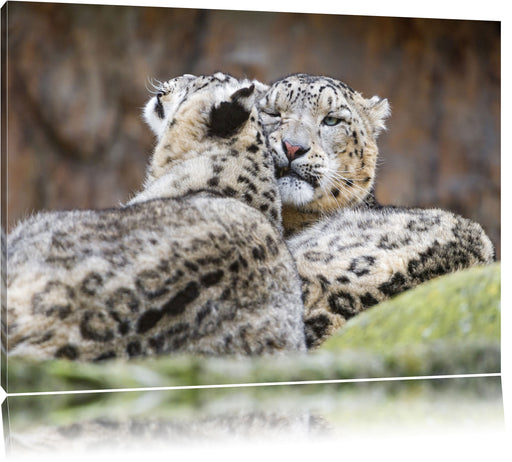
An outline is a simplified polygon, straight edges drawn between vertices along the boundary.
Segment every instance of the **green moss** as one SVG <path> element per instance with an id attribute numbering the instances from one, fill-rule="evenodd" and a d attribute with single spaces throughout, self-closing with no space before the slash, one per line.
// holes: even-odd
<path id="1" fill-rule="evenodd" d="M 501 385 L 499 377 L 470 377 L 453 379 L 370 382 L 362 383 L 339 383 L 253 387 L 238 387 L 226 389 L 207 389 L 148 391 L 134 391 L 122 393 L 66 394 L 61 395 L 9 397 L 10 425 L 13 430 L 24 431 L 28 427 L 44 425 L 69 425 L 77 422 L 98 419 L 121 421 L 127 418 L 139 419 L 149 418 L 155 421 L 177 421 L 219 414 L 240 414 L 251 412 L 286 415 L 301 412 L 324 417 L 333 422 L 339 420 L 349 425 L 358 420 L 366 426 L 374 417 L 396 414 L 398 409 L 403 416 L 409 418 L 413 407 L 422 414 L 421 406 L 427 411 L 447 405 L 463 406 L 481 410 L 491 404 L 493 412 L 500 413 Z M 433 418 L 431 411 L 426 417 Z"/>
<path id="2" fill-rule="evenodd" d="M 500 263 L 471 269 L 435 279 L 380 304 L 350 320 L 350 321 L 320 348 L 331 351 L 349 349 L 363 349 L 381 353 L 398 348 L 429 344 L 440 340 L 454 342 L 490 341 L 500 343 Z"/>

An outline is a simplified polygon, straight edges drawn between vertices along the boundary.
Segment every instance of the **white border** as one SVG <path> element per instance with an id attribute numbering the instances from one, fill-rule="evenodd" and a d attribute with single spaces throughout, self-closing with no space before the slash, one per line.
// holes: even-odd
<path id="1" fill-rule="evenodd" d="M 504 0 L 470 1 L 448 1 L 433 0 L 426 2 L 412 2 L 403 0 L 337 2 L 311 2 L 287 0 L 229 1 L 224 0 L 204 1 L 195 0 L 183 1 L 176 0 L 168 2 L 160 0 L 143 1 L 86 1 L 64 2 L 60 0 L 52 0 L 53 3 L 76 3 L 122 5 L 236 10 L 336 14 L 379 16 L 501 21 L 502 43 L 501 79 L 502 83 L 502 134 L 507 135 L 510 131 L 507 111 L 510 107 L 509 74 L 510 39 L 509 26 L 510 15 L 508 5 Z M 510 391 L 511 373 L 510 337 L 511 321 L 510 289 L 504 283 L 502 291 L 502 371 L 503 395 L 507 433 L 510 433 L 512 422 L 511 409 L 512 395 Z M 508 202 L 511 182 L 507 177 L 510 170 L 511 143 L 508 136 L 501 136 L 501 151 L 507 155 L 501 155 L 502 188 L 501 193 L 502 215 L 501 227 L 502 231 L 502 281 L 510 281 L 509 260 L 511 247 L 503 237 L 511 236 L 509 232 Z M 406 454 L 420 460 L 425 460 L 427 453 L 419 449 L 413 441 L 409 443 L 401 441 L 402 446 L 399 451 L 392 454 L 393 460 L 402 460 L 397 456 Z M 450 456 L 461 454 L 461 449 L 454 454 L 452 450 L 446 453 L 446 447 L 438 447 L 434 453 L 427 451 L 429 456 L 436 453 Z M 338 457 L 357 454 L 352 451 L 335 453 L 342 448 L 333 448 L 332 456 Z M 376 454 L 385 457 L 385 448 L 394 449 L 384 444 Z M 392 380 L 417 380 L 431 377 L 416 377 L 414 378 L 392 378 Z M 224 461 L 228 455 L 234 456 L 232 452 L 220 454 Z M 280 452 L 273 455 L 289 457 L 291 454 Z M 465 460 L 473 460 L 473 456 L 468 458 L 468 452 L 464 449 Z M 5 396 L 5 392 L 0 388 L 0 402 Z M 496 449 L 496 440 L 491 438 L 492 449 Z M 485 434 L 480 447 L 485 448 L 486 441 Z M 505 448 L 501 438 L 498 444 L 500 448 Z M 3 438 L 0 438 L 0 452 L 3 446 Z M 404 444 L 411 452 L 404 451 Z M 132 460 L 140 460 L 139 454 Z M 242 386 L 255 386 L 255 384 L 245 384 Z M 256 384 L 262 386 L 275 384 Z M 104 392 L 117 390 L 100 390 Z M 299 451 L 291 451 L 295 455 Z"/>

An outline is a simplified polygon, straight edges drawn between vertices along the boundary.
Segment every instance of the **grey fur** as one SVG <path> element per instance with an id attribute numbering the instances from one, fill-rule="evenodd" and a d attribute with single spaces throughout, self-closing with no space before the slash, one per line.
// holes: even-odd
<path id="1" fill-rule="evenodd" d="M 175 113 L 176 120 L 160 138 L 184 124 L 192 123 L 198 135 L 195 152 L 184 152 L 183 159 L 175 159 L 163 176 L 167 190 L 158 189 L 160 198 L 136 196 L 127 207 L 106 210 L 41 213 L 19 224 L 8 238 L 8 353 L 42 358 L 65 357 L 70 359 L 91 360 L 175 352 L 191 352 L 205 354 L 255 354 L 305 350 L 300 284 L 294 263 L 280 233 L 280 205 L 271 157 L 261 140 L 260 129 L 249 90 L 241 100 L 250 114 L 235 136 L 225 139 L 208 134 L 208 113 L 247 84 L 227 76 L 224 80 L 214 77 L 199 77 L 204 87 L 188 93 Z M 155 158 L 164 145 L 157 144 Z M 253 196 L 245 194 L 249 186 Z"/>
<path id="2" fill-rule="evenodd" d="M 335 330 L 361 311 L 432 278 L 476 265 L 491 263 L 494 258 L 494 247 L 479 224 L 444 210 L 434 209 L 413 209 L 388 207 L 374 209 L 342 210 L 299 233 L 287 241 L 301 277 L 304 302 L 307 345 L 311 348 L 319 345 Z"/>

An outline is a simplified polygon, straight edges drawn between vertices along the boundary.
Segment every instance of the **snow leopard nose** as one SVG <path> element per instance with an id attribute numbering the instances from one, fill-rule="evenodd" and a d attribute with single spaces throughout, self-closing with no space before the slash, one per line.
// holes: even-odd
<path id="1" fill-rule="evenodd" d="M 283 144 L 283 148 L 286 155 L 290 162 L 291 162 L 297 158 L 302 156 L 306 154 L 310 149 L 309 147 L 306 148 L 300 145 L 296 145 L 284 140 L 282 144 Z"/>

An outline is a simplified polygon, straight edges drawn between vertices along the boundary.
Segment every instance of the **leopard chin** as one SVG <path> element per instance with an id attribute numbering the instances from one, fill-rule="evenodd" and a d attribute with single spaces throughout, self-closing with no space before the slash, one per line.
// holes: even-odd
<path id="1" fill-rule="evenodd" d="M 283 205 L 292 205 L 298 207 L 304 206 L 311 202 L 314 199 L 315 191 L 314 187 L 308 182 L 292 171 L 287 171 L 289 172 L 278 179 L 278 185 Z"/>

